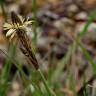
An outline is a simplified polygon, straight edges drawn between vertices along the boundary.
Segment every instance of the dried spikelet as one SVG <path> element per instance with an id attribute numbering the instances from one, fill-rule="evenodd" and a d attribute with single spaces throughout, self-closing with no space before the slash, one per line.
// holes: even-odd
<path id="1" fill-rule="evenodd" d="M 37 60 L 33 52 L 32 51 L 30 41 L 26 33 L 26 30 L 22 28 L 17 27 L 22 24 L 22 23 L 17 15 L 13 12 L 11 14 L 11 18 L 13 25 L 16 25 L 17 26 L 16 30 L 16 34 L 17 34 L 19 41 L 20 39 L 21 44 L 22 44 L 20 48 L 22 52 L 28 59 L 33 65 L 35 67 L 36 71 L 39 67 Z"/>

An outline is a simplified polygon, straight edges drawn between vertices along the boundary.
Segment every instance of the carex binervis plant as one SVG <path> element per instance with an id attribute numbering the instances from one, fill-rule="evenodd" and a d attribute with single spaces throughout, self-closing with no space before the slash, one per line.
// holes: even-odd
<path id="1" fill-rule="evenodd" d="M 28 21 L 27 19 L 26 21 L 20 16 L 16 16 L 18 15 L 14 12 L 11 12 L 11 18 L 12 22 L 9 24 L 10 23 L 5 23 L 4 25 L 4 29 L 7 30 L 8 30 L 6 34 L 7 38 L 9 36 L 10 37 L 10 41 L 16 36 L 19 40 L 21 45 L 20 48 L 22 52 L 28 59 L 30 63 L 33 63 L 31 64 L 35 67 L 36 71 L 39 67 L 38 63 L 33 52 L 32 51 L 31 44 L 29 39 L 26 33 L 26 29 L 29 24 L 32 24 L 32 21 Z"/>
<path id="2" fill-rule="evenodd" d="M 6 37 L 9 37 L 9 41 L 10 41 L 14 38 L 17 37 L 20 43 L 20 49 L 23 54 L 27 57 L 28 61 L 29 62 L 33 65 L 36 70 L 41 77 L 42 79 L 42 81 L 46 89 L 48 96 L 56 96 L 49 87 L 45 78 L 43 74 L 42 75 L 42 71 L 41 71 L 37 60 L 33 52 L 31 47 L 31 43 L 28 36 L 27 35 L 27 29 L 28 25 L 33 24 L 31 23 L 35 21 L 28 20 L 27 18 L 27 20 L 22 18 L 22 17 L 18 15 L 14 12 L 11 12 L 11 23 L 5 23 L 3 27 L 4 27 L 4 30 L 7 30 L 6 35 Z"/>

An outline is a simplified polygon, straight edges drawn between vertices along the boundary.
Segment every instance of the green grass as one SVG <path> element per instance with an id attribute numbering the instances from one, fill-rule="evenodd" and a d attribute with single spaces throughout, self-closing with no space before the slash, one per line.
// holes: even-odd
<path id="1" fill-rule="evenodd" d="M 94 74 L 96 74 L 96 64 L 87 51 L 82 45 L 81 42 L 80 43 L 82 37 L 87 33 L 88 29 L 88 28 L 95 17 L 96 15 L 96 8 L 91 14 L 89 17 L 87 22 L 86 23 L 84 28 L 76 38 L 73 43 L 69 48 L 68 52 L 67 53 L 65 57 L 64 55 L 64 58 L 59 62 L 60 63 L 56 65 L 58 65 L 52 74 L 51 81 L 52 82 L 56 82 L 54 81 L 58 80 L 58 78 L 62 72 L 63 68 L 64 68 L 65 64 L 67 64 L 73 54 L 75 54 L 76 49 L 80 46 L 81 49 L 86 58 L 90 63 L 92 66 Z"/>
<path id="2" fill-rule="evenodd" d="M 32 0 L 32 6 L 33 18 L 34 21 L 32 26 L 34 34 L 33 41 L 33 42 L 35 45 L 36 47 L 37 43 L 37 24 L 38 26 L 37 22 L 37 18 L 36 14 L 37 10 L 37 0 Z"/>
<path id="3" fill-rule="evenodd" d="M 66 56 L 63 57 L 62 60 L 61 59 L 58 65 L 57 63 L 56 69 L 52 70 L 51 75 L 52 76 L 48 76 L 50 77 L 46 79 L 43 74 L 42 68 L 41 68 L 38 70 L 34 70 L 34 68 L 29 66 L 27 63 L 27 66 L 26 64 L 29 75 L 27 76 L 22 68 L 22 63 L 21 65 L 19 60 L 18 62 L 15 57 L 16 51 L 16 45 L 13 43 L 10 44 L 8 49 L 8 53 L 5 53 L 7 52 L 1 50 L 6 56 L 5 64 L 4 65 L 1 73 L 0 74 L 0 96 L 7 96 L 8 92 L 10 89 L 10 87 L 13 80 L 14 82 L 14 78 L 18 78 L 17 73 L 18 73 L 20 78 L 22 82 L 23 90 L 24 90 L 23 93 L 24 95 L 22 96 L 67 96 L 63 94 L 59 90 L 59 89 L 62 85 L 58 78 L 59 78 L 60 74 L 61 75 L 64 68 L 66 64 L 68 64 L 70 60 L 75 53 L 78 47 L 80 47 L 87 60 L 88 60 L 91 65 L 93 69 L 94 77 L 96 76 L 96 64 L 95 62 L 81 42 L 82 37 L 86 34 L 87 34 L 88 28 L 90 25 L 92 21 L 96 15 L 96 10 L 94 10 L 91 15 L 90 15 L 86 24 L 84 28 L 80 33 L 75 39 L 72 45 L 68 48 L 68 53 L 67 51 Z M 37 9 L 36 0 L 32 0 L 32 9 L 34 14 L 33 18 L 35 22 L 33 25 L 34 35 L 33 42 L 35 45 L 36 47 L 37 41 L 37 31 L 36 33 L 37 25 L 36 11 Z M 74 96 L 77 96 L 76 90 L 76 86 L 73 74 L 72 75 L 70 71 L 69 70 L 68 75 L 66 79 L 67 79 L 71 82 L 70 85 L 70 89 L 73 92 Z M 10 78 L 10 73 L 12 64 L 14 64 L 15 65 L 17 69 L 16 73 L 13 77 L 11 81 Z M 84 96 L 88 96 L 87 91 L 88 91 L 86 87 L 87 87 L 86 80 L 84 80 L 84 84 L 83 85 L 85 89 L 84 90 Z M 55 86 L 57 91 L 55 92 L 52 91 L 52 88 L 55 88 Z M 34 90 L 33 92 L 32 88 L 33 86 Z M 3 9 L 3 5 L 2 8 L 3 12 L 4 11 Z"/>
<path id="4" fill-rule="evenodd" d="M 12 64 L 11 59 L 14 58 L 15 58 L 16 48 L 17 47 L 13 44 L 12 43 L 9 47 L 9 51 L 8 49 L 9 53 L 8 53 L 10 56 L 10 58 L 6 58 L 6 59 L 3 70 L 2 71 L 0 81 L 0 92 L 1 96 L 6 96 L 9 86 L 8 82 L 9 84 L 10 71 Z"/>

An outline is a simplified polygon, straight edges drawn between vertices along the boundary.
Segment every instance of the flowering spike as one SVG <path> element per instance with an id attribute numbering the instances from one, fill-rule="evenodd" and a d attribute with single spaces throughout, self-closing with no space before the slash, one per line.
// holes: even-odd
<path id="1" fill-rule="evenodd" d="M 33 52 L 32 51 L 30 41 L 26 33 L 26 29 L 28 25 L 32 23 L 32 21 L 25 21 L 16 14 L 17 13 L 11 12 L 11 16 L 12 24 L 7 24 L 3 27 L 6 29 L 8 29 L 8 33 L 7 31 L 6 36 L 10 36 L 9 40 L 11 41 L 11 38 L 12 40 L 15 35 L 16 35 L 20 41 L 20 42 L 22 46 L 20 46 L 20 48 L 23 54 L 27 57 L 30 62 L 35 68 L 37 71 L 39 68 L 39 66 L 36 58 Z"/>

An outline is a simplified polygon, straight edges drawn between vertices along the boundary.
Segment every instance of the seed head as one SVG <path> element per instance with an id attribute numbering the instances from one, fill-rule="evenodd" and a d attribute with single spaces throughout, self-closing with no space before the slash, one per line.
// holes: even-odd
<path id="1" fill-rule="evenodd" d="M 19 40 L 21 45 L 20 48 L 22 52 L 27 58 L 30 63 L 33 64 L 34 68 L 35 66 L 36 71 L 39 67 L 37 60 L 33 52 L 32 51 L 30 41 L 26 33 L 26 29 L 28 25 L 32 23 L 32 21 L 27 21 L 29 20 L 26 21 L 21 17 L 16 14 L 17 13 L 11 12 L 11 17 L 12 23 L 11 24 L 7 23 L 4 24 L 4 29 L 9 31 L 6 33 L 6 36 L 10 36 L 10 40 L 16 35 L 17 36 Z"/>

